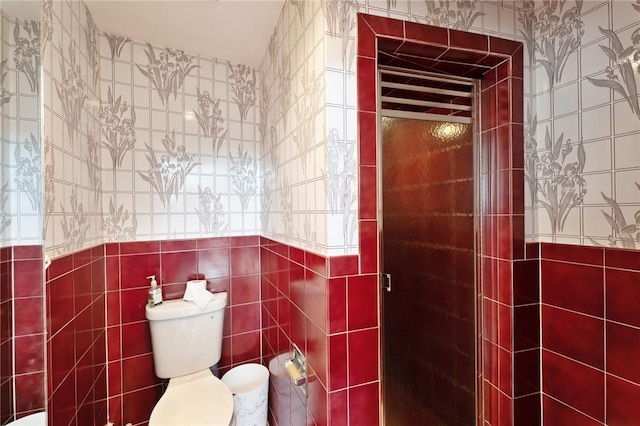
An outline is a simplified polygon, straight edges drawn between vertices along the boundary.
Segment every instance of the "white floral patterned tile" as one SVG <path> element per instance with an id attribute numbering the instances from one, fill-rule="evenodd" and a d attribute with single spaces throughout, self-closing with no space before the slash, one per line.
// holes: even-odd
<path id="1" fill-rule="evenodd" d="M 516 30 L 516 8 L 508 6 L 506 1 L 500 5 L 498 12 L 500 16 L 500 24 L 499 31 L 502 36 L 508 38 L 512 38 L 517 35 Z"/>
<path id="2" fill-rule="evenodd" d="M 482 8 L 481 9 L 482 16 L 476 20 L 482 23 L 482 29 L 485 31 L 495 33 L 499 33 L 501 29 L 500 24 L 501 19 L 499 9 L 499 5 L 494 3 L 484 2 L 478 5 L 478 9 Z"/>
<path id="3" fill-rule="evenodd" d="M 584 25 L 584 33 L 581 42 L 586 45 L 594 41 L 602 39 L 605 36 L 600 32 L 599 27 L 604 28 L 608 28 L 610 20 L 609 19 L 609 4 L 605 1 L 598 2 L 585 2 L 583 9 L 591 9 L 586 11 L 581 15 L 581 19 Z"/>
<path id="4" fill-rule="evenodd" d="M 325 71 L 326 85 L 326 102 L 329 104 L 340 105 L 344 105 L 345 98 L 344 97 L 344 76 L 341 72 L 331 71 Z"/>
<path id="5" fill-rule="evenodd" d="M 638 133 L 640 132 L 640 118 L 634 115 L 628 104 L 623 101 L 614 103 L 614 133 L 616 136 L 631 132 Z"/>
<path id="6" fill-rule="evenodd" d="M 133 77 L 134 70 L 131 63 L 125 62 L 121 60 L 113 60 L 113 67 L 114 71 L 113 76 L 114 80 L 119 83 L 124 83 L 130 85 L 132 81 Z"/>
<path id="7" fill-rule="evenodd" d="M 133 93 L 132 106 L 136 108 L 136 111 L 140 110 L 142 114 L 141 115 L 145 114 L 149 108 L 150 102 L 150 92 L 148 88 L 144 87 L 134 86 L 132 89 Z"/>
<path id="8" fill-rule="evenodd" d="M 194 75 L 189 75 L 185 77 L 183 85 L 183 93 L 192 97 L 197 96 L 198 91 L 211 93 L 212 85 L 212 81 L 199 79 Z"/>
<path id="9" fill-rule="evenodd" d="M 329 35 L 326 39 L 324 43 L 325 47 L 326 65 L 327 69 L 336 70 L 344 70 L 344 64 L 342 52 L 342 41 L 341 37 Z"/>
<path id="10" fill-rule="evenodd" d="M 198 65 L 197 71 L 197 75 L 199 79 L 204 80 L 213 80 L 213 75 L 214 61 L 212 58 L 208 58 L 203 56 L 197 55 L 194 60 L 194 63 Z"/>
<path id="11" fill-rule="evenodd" d="M 180 113 L 184 110 L 183 103 L 183 93 L 179 93 L 174 95 L 169 95 L 167 101 L 168 108 L 170 112 L 176 112 Z"/>
<path id="12" fill-rule="evenodd" d="M 584 166 L 584 171 L 587 173 L 594 172 L 609 171 L 613 169 L 613 149 L 611 139 L 603 139 L 595 141 L 583 143 L 586 158 L 586 162 Z"/>
<path id="13" fill-rule="evenodd" d="M 21 120 L 17 123 L 18 127 L 16 135 L 17 135 L 16 139 L 22 141 L 27 140 L 31 140 L 32 135 L 38 138 L 40 125 L 38 119 L 27 119 L 21 118 Z"/>
<path id="14" fill-rule="evenodd" d="M 425 2 L 417 1 L 410 1 L 409 4 L 411 17 L 414 21 L 417 17 L 422 17 L 426 16 L 427 12 L 426 6 Z"/>
<path id="15" fill-rule="evenodd" d="M 581 88 L 581 100 L 582 108 L 585 109 L 610 103 L 611 96 L 610 93 L 595 86 L 587 80 L 583 80 L 580 82 Z"/>
<path id="16" fill-rule="evenodd" d="M 226 84 L 228 80 L 228 66 L 226 61 L 216 60 L 214 59 L 212 64 L 213 68 L 213 78 L 216 82 L 220 82 Z"/>
<path id="17" fill-rule="evenodd" d="M 573 142 L 577 142 L 580 140 L 579 135 L 579 116 L 577 113 L 558 118 L 553 120 L 553 132 L 552 137 L 556 140 L 562 136 L 564 142 L 569 139 Z M 539 134 L 539 138 L 544 134 Z M 539 140 L 543 143 L 544 139 Z"/>
<path id="18" fill-rule="evenodd" d="M 133 71 L 133 85 L 139 86 L 151 89 L 155 92 L 155 90 L 150 83 L 148 78 L 142 74 L 139 67 L 144 67 L 146 62 L 141 62 L 135 61 Z M 159 98 L 157 100 L 160 106 L 162 104 Z M 156 96 L 157 98 L 157 93 Z"/>
<path id="19" fill-rule="evenodd" d="M 113 78 L 113 62 L 110 57 L 105 59 L 104 57 L 100 59 L 100 77 L 102 82 L 106 81 L 110 82 Z"/>
<path id="20" fill-rule="evenodd" d="M 151 110 L 151 128 L 154 132 L 164 132 L 171 131 L 169 124 L 167 121 L 168 112 L 161 110 Z"/>
<path id="21" fill-rule="evenodd" d="M 613 178 L 611 173 L 598 173 L 596 174 L 585 174 L 584 177 L 586 184 L 587 191 L 584 197 L 583 202 L 584 205 L 607 205 L 601 194 L 610 194 L 613 183 Z"/>
<path id="22" fill-rule="evenodd" d="M 185 119 L 184 112 L 170 112 L 168 115 L 168 128 L 177 133 L 184 134 L 184 127 L 183 127 Z"/>
<path id="23" fill-rule="evenodd" d="M 239 233 L 243 231 L 243 215 L 239 213 L 233 213 L 233 209 L 232 208 L 232 213 L 229 213 L 229 221 L 228 228 L 229 232 L 234 233 Z"/>
<path id="24" fill-rule="evenodd" d="M 617 1 L 615 0 L 611 2 L 610 6 L 612 10 L 613 22 L 612 30 L 617 31 L 627 27 L 637 25 L 640 20 L 639 14 L 634 12 L 632 5 L 633 1 Z"/>
<path id="25" fill-rule="evenodd" d="M 583 110 L 581 114 L 582 128 L 582 138 L 584 141 L 606 137 L 610 137 L 612 133 L 610 118 L 610 108 L 609 104 L 604 106 L 588 110 Z"/>
<path id="26" fill-rule="evenodd" d="M 554 116 L 557 117 L 578 111 L 578 87 L 577 83 L 571 83 L 553 90 L 553 98 Z"/>
<path id="27" fill-rule="evenodd" d="M 615 162 L 614 164 L 616 169 L 631 168 L 631 167 L 635 168 L 640 167 L 640 144 L 638 144 L 638 134 L 633 134 L 631 135 L 616 137 L 614 140 L 614 156 Z"/>
<path id="28" fill-rule="evenodd" d="M 527 238 L 534 239 L 537 232 L 537 224 L 536 217 L 537 219 L 537 214 L 532 208 L 528 207 L 525 210 L 524 220 L 525 228 L 525 235 Z"/>
<path id="29" fill-rule="evenodd" d="M 631 203 L 638 204 L 640 201 L 640 190 L 637 185 L 640 185 L 640 168 L 635 170 L 630 170 L 616 171 L 614 179 L 615 185 L 615 196 L 613 197 L 617 203 L 622 204 Z"/>
<path id="30" fill-rule="evenodd" d="M 185 216 L 185 236 L 189 238 L 197 238 L 206 234 L 206 233 L 202 228 L 201 230 L 201 225 L 198 216 L 194 214 L 185 213 L 184 218 Z"/>
<path id="31" fill-rule="evenodd" d="M 171 231 L 169 219 L 171 217 L 165 213 L 153 213 L 149 219 L 151 226 L 150 232 L 154 235 L 154 239 L 162 238 L 161 235 L 169 236 Z M 156 211 L 161 211 L 160 209 Z"/>

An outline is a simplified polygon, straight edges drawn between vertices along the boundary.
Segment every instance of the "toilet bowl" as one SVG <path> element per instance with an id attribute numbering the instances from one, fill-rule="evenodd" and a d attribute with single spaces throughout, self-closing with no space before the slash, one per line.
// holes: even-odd
<path id="1" fill-rule="evenodd" d="M 233 397 L 230 389 L 219 379 L 211 373 L 210 367 L 219 362 L 221 356 L 224 309 L 227 303 L 227 293 L 215 293 L 212 301 L 205 307 L 201 308 L 193 303 L 180 300 L 168 300 L 155 307 L 146 307 L 145 315 L 149 322 L 153 351 L 154 367 L 157 378 L 169 379 L 168 387 L 152 411 L 149 421 L 149 426 L 229 426 L 233 420 Z"/>
<path id="2" fill-rule="evenodd" d="M 7 423 L 6 426 L 47 426 L 47 417 L 45 412 L 39 412 L 37 413 L 31 414 L 11 422 Z"/>
<path id="3" fill-rule="evenodd" d="M 170 379 L 167 389 L 154 408 L 149 421 L 149 426 L 182 426 L 186 425 L 195 426 L 227 426 L 231 424 L 233 413 L 233 397 L 230 389 L 207 369 L 202 371 L 185 376 Z"/>

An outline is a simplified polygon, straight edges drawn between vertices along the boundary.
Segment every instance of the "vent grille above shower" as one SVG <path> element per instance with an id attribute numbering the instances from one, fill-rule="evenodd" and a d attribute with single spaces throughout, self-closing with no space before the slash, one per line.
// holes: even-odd
<path id="1" fill-rule="evenodd" d="M 469 79 L 388 67 L 379 67 L 382 114 L 388 117 L 426 119 L 471 124 L 473 117 L 474 81 Z"/>

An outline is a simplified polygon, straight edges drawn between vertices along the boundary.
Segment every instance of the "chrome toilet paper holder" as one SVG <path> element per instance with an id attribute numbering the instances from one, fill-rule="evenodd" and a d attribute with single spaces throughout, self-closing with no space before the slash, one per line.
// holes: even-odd
<path id="1" fill-rule="evenodd" d="M 294 343 L 293 348 L 293 357 L 288 359 L 285 363 L 285 368 L 290 379 L 293 385 L 300 387 L 305 395 L 307 394 L 307 388 L 308 376 L 307 372 L 308 364 L 307 359 L 302 354 L 302 353 Z"/>

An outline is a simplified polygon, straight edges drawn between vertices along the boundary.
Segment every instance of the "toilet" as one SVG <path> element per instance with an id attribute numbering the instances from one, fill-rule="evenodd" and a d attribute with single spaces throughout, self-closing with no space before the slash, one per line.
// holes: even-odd
<path id="1" fill-rule="evenodd" d="M 214 293 L 214 299 L 202 310 L 196 304 L 182 300 L 168 300 L 154 307 L 147 306 L 145 310 L 146 317 L 149 321 L 152 343 L 155 374 L 160 378 L 169 379 L 169 383 L 164 393 L 152 411 L 148 426 L 182 426 L 186 425 L 227 426 L 232 424 L 234 403 L 231 391 L 222 381 L 213 375 L 210 368 L 220 360 L 222 345 L 224 310 L 227 303 L 227 292 Z"/>

